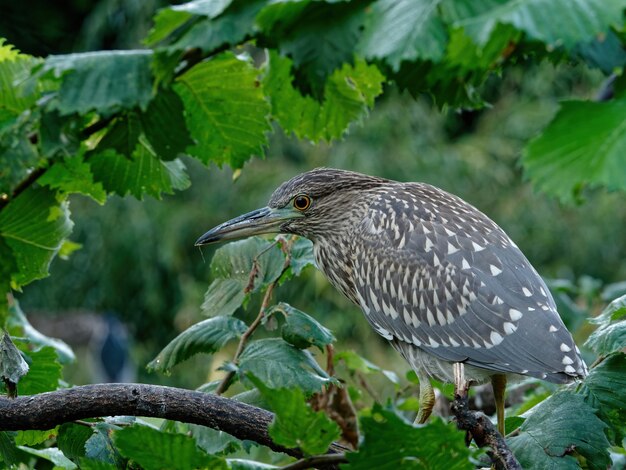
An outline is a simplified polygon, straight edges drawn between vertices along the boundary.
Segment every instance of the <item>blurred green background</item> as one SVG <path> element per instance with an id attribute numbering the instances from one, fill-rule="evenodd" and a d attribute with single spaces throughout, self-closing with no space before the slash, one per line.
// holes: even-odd
<path id="1" fill-rule="evenodd" d="M 204 167 L 194 160 L 184 159 L 192 179 L 192 188 L 159 201 L 112 197 L 104 207 L 82 197 L 73 197 L 71 208 L 76 225 L 72 239 L 83 246 L 67 260 L 54 260 L 50 277 L 27 287 L 19 299 L 27 315 L 45 331 L 61 336 L 77 348 L 79 363 L 68 370 L 68 380 L 77 384 L 96 380 L 89 360 L 80 360 L 92 350 L 93 336 L 76 334 L 80 317 L 94 330 L 101 328 L 100 315 L 111 311 L 129 328 L 135 372 L 139 380 L 195 387 L 210 379 L 211 370 L 229 356 L 195 358 L 174 371 L 169 379 L 145 373 L 144 365 L 180 331 L 202 318 L 200 305 L 209 282 L 212 249 L 199 250 L 192 245 L 200 234 L 222 221 L 265 204 L 273 189 L 281 182 L 297 173 L 319 166 L 340 167 L 400 180 L 425 181 L 454 193 L 480 208 L 505 229 L 545 278 L 562 280 L 555 285 L 578 301 L 577 306 L 566 296 L 561 299 L 561 312 L 580 343 L 590 329 L 582 317 L 601 308 L 597 298 L 602 286 L 626 279 L 626 240 L 621 229 L 626 226 L 626 208 L 621 195 L 598 190 L 584 193 L 585 202 L 577 207 L 564 206 L 537 193 L 525 182 L 518 160 L 523 147 L 553 116 L 561 99 L 572 97 L 592 98 L 602 86 L 603 76 L 582 67 L 523 64 L 507 69 L 502 77 L 492 77 L 486 87 L 490 107 L 469 113 L 438 109 L 426 96 L 417 99 L 390 89 L 361 127 L 355 125 L 342 143 L 314 145 L 278 133 L 271 136 L 267 160 L 254 159 L 236 176 L 228 168 Z M 18 3 L 0 0 L 0 35 L 26 53 L 41 55 L 103 49 L 140 47 L 155 10 L 166 3 L 155 0 L 75 0 L 67 2 L 29 1 Z M 302 277 L 281 287 L 274 296 L 314 315 L 337 335 L 339 350 L 353 348 L 375 362 L 400 372 L 407 369 L 403 361 L 371 330 L 359 311 L 338 293 L 314 270 L 308 270 Z M 246 315 L 254 315 L 254 302 Z"/>

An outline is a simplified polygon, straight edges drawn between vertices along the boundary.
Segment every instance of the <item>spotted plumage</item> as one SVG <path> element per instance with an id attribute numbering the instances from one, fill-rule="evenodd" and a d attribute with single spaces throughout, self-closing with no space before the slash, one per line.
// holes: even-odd
<path id="1" fill-rule="evenodd" d="M 558 315 L 555 304 L 544 282 L 519 249 L 502 230 L 484 214 L 458 197 L 424 183 L 403 183 L 335 169 L 318 169 L 297 176 L 280 186 L 271 197 L 268 207 L 225 223 L 201 237 L 198 244 L 255 233 L 281 232 L 301 235 L 312 240 L 318 267 L 335 286 L 362 309 L 371 326 L 407 359 L 422 381 L 430 377 L 452 382 L 454 363 L 464 363 L 468 380 L 482 382 L 498 374 L 527 375 L 558 383 L 564 383 L 586 375 L 586 367 L 572 338 Z M 294 200 L 308 201 L 306 209 L 299 210 Z"/>

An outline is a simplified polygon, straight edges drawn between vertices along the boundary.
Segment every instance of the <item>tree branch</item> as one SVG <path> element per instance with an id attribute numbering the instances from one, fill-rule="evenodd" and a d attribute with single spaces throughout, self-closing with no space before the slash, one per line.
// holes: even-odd
<path id="1" fill-rule="evenodd" d="M 456 418 L 456 422 L 458 429 L 468 432 L 469 438 L 474 440 L 479 447 L 484 447 L 488 446 L 492 449 L 487 452 L 493 464 L 497 470 L 522 470 L 521 466 L 512 452 L 506 444 L 505 440 L 495 428 L 489 419 L 482 413 L 471 411 L 469 407 L 467 393 L 457 390 L 455 393 L 455 398 L 451 405 L 451 409 Z"/>
<path id="2" fill-rule="evenodd" d="M 226 432 L 241 440 L 250 440 L 266 446 L 275 451 L 284 453 L 297 458 L 303 458 L 303 453 L 298 449 L 288 449 L 274 443 L 269 436 L 268 427 L 274 417 L 272 413 L 234 400 L 206 393 L 170 387 L 142 384 L 93 384 L 12 399 L 0 398 L 0 431 L 29 430 L 46 430 L 67 422 L 99 417 L 123 415 L 162 418 L 202 425 Z M 332 444 L 328 454 L 336 454 L 345 450 L 341 445 Z M 324 468 L 336 468 L 331 465 Z"/>

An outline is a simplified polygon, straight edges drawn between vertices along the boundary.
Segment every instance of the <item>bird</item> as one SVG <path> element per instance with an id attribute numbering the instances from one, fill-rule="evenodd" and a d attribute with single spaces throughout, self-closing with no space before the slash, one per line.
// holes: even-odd
<path id="1" fill-rule="evenodd" d="M 198 246 L 256 235 L 276 233 L 299 235 L 311 240 L 317 267 L 333 285 L 362 310 L 371 327 L 397 350 L 415 371 L 420 385 L 417 423 L 426 423 L 436 402 L 431 380 L 458 384 L 458 373 L 469 384 L 493 383 L 498 431 L 504 436 L 504 400 L 507 381 L 516 381 L 528 376 L 559 384 L 580 380 L 587 375 L 587 368 L 579 350 L 559 315 L 553 298 L 546 284 L 519 248 L 493 220 L 463 199 L 429 184 L 420 182 L 402 182 L 340 169 L 319 168 L 298 175 L 280 185 L 273 193 L 267 206 L 236 217 L 206 232 L 194 243 Z"/>

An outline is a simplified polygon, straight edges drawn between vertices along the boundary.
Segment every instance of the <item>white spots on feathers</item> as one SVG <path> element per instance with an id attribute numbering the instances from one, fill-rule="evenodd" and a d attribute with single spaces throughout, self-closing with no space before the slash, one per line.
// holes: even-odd
<path id="1" fill-rule="evenodd" d="M 466 259 L 464 257 L 462 260 L 462 269 L 470 269 L 470 265 Z"/>
<path id="2" fill-rule="evenodd" d="M 490 335 L 490 339 L 491 343 L 493 343 L 494 346 L 499 344 L 503 341 L 503 337 L 497 332 L 496 331 L 492 331 Z"/>
<path id="3" fill-rule="evenodd" d="M 480 245 L 477 243 L 473 241 L 472 242 L 473 250 L 476 252 L 484 251 L 485 247 Z"/>
<path id="4" fill-rule="evenodd" d="M 512 323 L 508 322 L 504 322 L 503 325 L 504 334 L 509 335 L 513 333 L 517 330 L 517 326 Z"/>
<path id="5" fill-rule="evenodd" d="M 428 308 L 427 311 L 427 319 L 429 326 L 435 326 L 436 324 L 436 322 L 432 312 L 430 308 Z"/>
<path id="6" fill-rule="evenodd" d="M 431 238 L 426 237 L 425 248 L 424 247 L 425 252 L 430 252 L 434 246 L 434 245 L 430 239 Z"/>
<path id="7" fill-rule="evenodd" d="M 551 325 L 549 328 L 549 332 L 553 333 L 558 331 L 558 329 L 555 325 Z"/>
<path id="8" fill-rule="evenodd" d="M 491 273 L 493 276 L 497 276 L 502 273 L 502 270 L 496 266 L 494 265 L 490 265 L 490 269 Z"/>
<path id="9" fill-rule="evenodd" d="M 576 370 L 571 365 L 567 365 L 564 369 L 564 373 L 565 372 L 569 374 L 575 374 L 576 372 Z"/>
<path id="10" fill-rule="evenodd" d="M 455 247 L 452 243 L 448 242 L 447 254 L 450 255 L 455 253 L 459 251 L 459 248 Z M 467 263 L 465 260 L 465 259 L 462 260 L 466 262 Z"/>
<path id="11" fill-rule="evenodd" d="M 439 324 L 443 326 L 447 324 L 447 321 L 445 317 L 443 312 L 439 309 L 438 308 L 436 309 L 437 315 L 437 320 L 439 323 Z"/>
<path id="12" fill-rule="evenodd" d="M 373 324 L 375 329 L 378 334 L 385 338 L 385 339 L 390 341 L 393 340 L 393 336 L 389 331 L 382 327 L 376 324 Z"/>
<path id="13" fill-rule="evenodd" d="M 509 315 L 512 321 L 517 321 L 522 318 L 522 312 L 518 311 L 520 310 L 513 309 L 509 309 Z"/>
<path id="14" fill-rule="evenodd" d="M 369 289 L 369 294 L 372 306 L 375 311 L 380 311 L 380 306 L 378 302 L 376 293 L 375 293 L 371 287 Z"/>
<path id="15" fill-rule="evenodd" d="M 564 352 L 569 352 L 571 351 L 571 347 L 564 343 L 561 343 L 560 348 L 561 351 Z"/>
<path id="16" fill-rule="evenodd" d="M 547 294 L 544 288 L 542 287 L 544 286 L 540 286 L 540 290 L 541 294 L 545 297 L 547 297 Z"/>
<path id="17" fill-rule="evenodd" d="M 574 363 L 574 362 L 570 357 L 566 356 L 564 356 L 562 361 L 563 365 L 570 365 Z"/>
<path id="18" fill-rule="evenodd" d="M 522 291 L 523 293 L 526 297 L 530 297 L 532 296 L 532 292 L 526 287 L 522 287 Z"/>
<path id="19" fill-rule="evenodd" d="M 437 268 L 441 266 L 441 264 L 440 260 L 436 254 L 433 254 L 433 266 L 437 267 Z"/>

